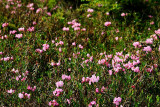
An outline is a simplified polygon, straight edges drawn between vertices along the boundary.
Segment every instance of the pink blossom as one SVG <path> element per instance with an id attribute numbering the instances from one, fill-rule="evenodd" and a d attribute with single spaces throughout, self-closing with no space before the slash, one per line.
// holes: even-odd
<path id="1" fill-rule="evenodd" d="M 53 96 L 54 95 L 58 97 L 59 96 L 62 91 L 63 93 L 63 90 L 61 89 L 56 88 L 53 92 Z"/>
<path id="2" fill-rule="evenodd" d="M 7 10 L 10 6 L 8 5 L 7 5 L 5 6 Z"/>
<path id="3" fill-rule="evenodd" d="M 51 13 L 49 12 L 46 13 L 48 14 L 46 15 L 51 16 Z"/>
<path id="4" fill-rule="evenodd" d="M 67 101 L 69 105 L 71 102 L 68 98 Z"/>
<path id="5" fill-rule="evenodd" d="M 93 83 L 94 83 L 99 81 L 99 76 L 96 77 L 94 73 L 94 76 L 93 74 L 89 81 L 90 86 L 92 82 Z"/>
<path id="6" fill-rule="evenodd" d="M 8 23 L 4 23 L 3 22 L 2 27 L 7 27 L 9 24 Z"/>
<path id="7" fill-rule="evenodd" d="M 60 41 L 59 44 L 62 45 L 65 43 L 62 41 Z"/>
<path id="8" fill-rule="evenodd" d="M 79 48 L 82 49 L 83 49 L 83 47 L 80 43 L 79 45 Z"/>
<path id="9" fill-rule="evenodd" d="M 126 15 L 127 14 L 123 13 L 121 15 L 122 17 Z"/>
<path id="10" fill-rule="evenodd" d="M 139 67 L 132 67 L 132 70 L 135 72 L 140 72 Z"/>
<path id="11" fill-rule="evenodd" d="M 45 52 L 48 48 L 49 50 L 49 45 L 47 44 L 43 44 L 43 49 Z"/>
<path id="12" fill-rule="evenodd" d="M 36 13 L 38 13 L 42 11 L 41 7 L 40 9 L 39 7 L 36 11 Z"/>
<path id="13" fill-rule="evenodd" d="M 92 13 L 94 10 L 89 8 L 87 11 L 88 12 Z"/>
<path id="14" fill-rule="evenodd" d="M 111 24 L 111 22 L 105 22 L 104 25 L 106 26 L 110 26 Z"/>
<path id="15" fill-rule="evenodd" d="M 74 31 L 80 30 L 80 27 L 74 27 Z"/>
<path id="16" fill-rule="evenodd" d="M 14 34 L 18 31 L 14 30 L 9 32 L 11 33 L 9 34 Z"/>
<path id="17" fill-rule="evenodd" d="M 159 39 L 157 38 L 156 34 L 152 34 L 154 35 L 149 36 L 155 40 Z"/>
<path id="18" fill-rule="evenodd" d="M 59 87 L 63 87 L 64 84 L 63 81 L 60 81 L 56 82 L 57 89 Z"/>
<path id="19" fill-rule="evenodd" d="M 69 31 L 69 27 L 63 27 L 63 29 L 61 30 L 65 31 Z"/>
<path id="20" fill-rule="evenodd" d="M 151 25 L 155 24 L 154 23 L 154 21 L 150 22 Z"/>
<path id="21" fill-rule="evenodd" d="M 82 83 L 85 82 L 85 77 L 82 77 Z"/>
<path id="22" fill-rule="evenodd" d="M 160 34 L 160 29 L 156 30 L 155 31 L 156 34 Z"/>
<path id="23" fill-rule="evenodd" d="M 153 44 L 153 38 L 150 38 L 145 41 L 147 44 Z"/>
<path id="24" fill-rule="evenodd" d="M 160 53 L 160 44 L 159 46 L 159 49 L 158 49 Z"/>
<path id="25" fill-rule="evenodd" d="M 109 72 L 109 75 L 112 75 L 112 70 L 107 71 Z"/>
<path id="26" fill-rule="evenodd" d="M 54 100 L 49 102 L 49 106 L 53 106 L 51 105 L 55 106 L 59 106 L 59 104 L 55 101 L 57 100 Z"/>
<path id="27" fill-rule="evenodd" d="M 86 28 L 82 28 L 81 31 L 86 31 Z"/>
<path id="28" fill-rule="evenodd" d="M 15 90 L 9 89 L 11 90 L 7 90 L 7 92 L 11 94 L 15 92 Z"/>
<path id="29" fill-rule="evenodd" d="M 91 14 L 88 14 L 87 16 L 88 18 L 91 17 Z"/>
<path id="30" fill-rule="evenodd" d="M 68 76 L 64 74 L 62 76 L 62 80 L 66 80 L 64 79 L 70 80 L 71 78 L 70 74 L 69 76 Z"/>
<path id="31" fill-rule="evenodd" d="M 95 101 L 91 101 L 88 106 L 89 107 L 93 107 L 91 106 L 96 105 L 96 102 Z"/>
<path id="32" fill-rule="evenodd" d="M 31 24 L 36 25 L 37 24 L 36 21 L 32 21 L 34 22 Z"/>
<path id="33" fill-rule="evenodd" d="M 114 105 L 115 103 L 117 107 L 118 106 L 122 99 L 119 97 L 115 97 L 113 101 Z"/>
<path id="34" fill-rule="evenodd" d="M 44 51 L 40 49 L 36 49 L 35 51 L 39 53 L 42 53 Z"/>
<path id="35" fill-rule="evenodd" d="M 140 43 L 139 42 L 135 42 L 134 41 L 133 46 L 135 46 L 135 48 L 139 47 Z"/>
<path id="36" fill-rule="evenodd" d="M 152 51 L 152 48 L 149 46 L 145 47 L 144 47 L 143 51 L 150 52 Z"/>
<path id="37" fill-rule="evenodd" d="M 102 85 L 101 92 L 103 93 L 105 91 L 105 87 L 103 86 Z"/>
<path id="38" fill-rule="evenodd" d="M 26 6 L 29 8 L 33 7 L 33 5 L 35 4 L 31 3 Z"/>
<path id="39" fill-rule="evenodd" d="M 19 93 L 18 96 L 21 100 L 24 96 L 22 93 Z"/>
<path id="40" fill-rule="evenodd" d="M 106 12 L 106 15 L 109 15 L 109 12 Z"/>
<path id="41" fill-rule="evenodd" d="M 118 37 L 115 37 L 116 42 L 118 39 Z"/>
<path id="42" fill-rule="evenodd" d="M 21 34 L 16 34 L 16 36 L 15 37 L 19 39 L 22 38 L 23 35 Z"/>
<path id="43" fill-rule="evenodd" d="M 74 46 L 77 44 L 74 42 L 71 44 Z"/>
<path id="44" fill-rule="evenodd" d="M 24 31 L 24 28 L 18 28 L 19 31 Z"/>
<path id="45" fill-rule="evenodd" d="M 24 95 L 29 99 L 30 99 L 30 94 L 25 93 Z"/>
<path id="46" fill-rule="evenodd" d="M 36 29 L 33 27 L 29 27 L 27 30 L 27 31 L 32 32 Z"/>
<path id="47" fill-rule="evenodd" d="M 96 93 L 100 92 L 99 91 L 98 87 L 97 89 L 96 87 Z"/>

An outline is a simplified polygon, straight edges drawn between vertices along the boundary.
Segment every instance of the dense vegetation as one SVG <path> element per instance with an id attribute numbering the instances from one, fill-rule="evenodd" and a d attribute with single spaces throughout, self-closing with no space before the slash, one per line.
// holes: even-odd
<path id="1" fill-rule="evenodd" d="M 0 106 L 9 107 L 36 107 L 50 106 L 71 107 L 90 107 L 94 106 L 99 107 L 156 107 L 160 106 L 160 43 L 160 12 L 160 2 L 155 0 L 20 0 L 0 0 L 0 83 Z"/>

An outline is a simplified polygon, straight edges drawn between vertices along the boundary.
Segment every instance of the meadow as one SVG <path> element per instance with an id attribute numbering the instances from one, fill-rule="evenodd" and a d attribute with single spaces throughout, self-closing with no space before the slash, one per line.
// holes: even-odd
<path id="1" fill-rule="evenodd" d="M 157 0 L 0 0 L 0 106 L 4 107 L 60 107 L 160 107 L 160 12 L 160 2 Z"/>

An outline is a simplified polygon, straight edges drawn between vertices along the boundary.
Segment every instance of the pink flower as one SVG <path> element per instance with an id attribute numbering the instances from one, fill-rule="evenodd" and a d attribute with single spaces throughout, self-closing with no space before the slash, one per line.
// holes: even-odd
<path id="1" fill-rule="evenodd" d="M 92 13 L 94 10 L 89 8 L 87 11 L 88 12 Z"/>
<path id="2" fill-rule="evenodd" d="M 112 75 L 112 70 L 107 71 L 109 72 L 109 75 Z"/>
<path id="3" fill-rule="evenodd" d="M 132 67 L 132 70 L 135 72 L 140 72 L 139 67 Z"/>
<path id="4" fill-rule="evenodd" d="M 19 93 L 18 96 L 21 100 L 24 96 L 22 93 Z"/>
<path id="5" fill-rule="evenodd" d="M 53 96 L 54 95 L 58 97 L 59 96 L 62 91 L 63 93 L 63 90 L 61 89 L 56 88 L 53 92 Z"/>
<path id="6" fill-rule="evenodd" d="M 49 45 L 47 44 L 43 44 L 43 49 L 45 52 L 48 48 L 49 50 Z"/>
<path id="7" fill-rule="evenodd" d="M 96 87 L 96 93 L 100 92 L 99 91 L 98 87 L 97 89 Z"/>
<path id="8" fill-rule="evenodd" d="M 62 76 L 62 80 L 66 80 L 64 79 L 70 80 L 71 78 L 70 74 L 69 76 L 68 76 L 64 74 Z"/>
<path id="9" fill-rule="evenodd" d="M 14 30 L 9 32 L 11 33 L 9 34 L 14 34 L 18 31 Z"/>
<path id="10" fill-rule="evenodd" d="M 31 3 L 26 6 L 29 8 L 33 7 L 33 5 L 35 4 Z"/>
<path id="11" fill-rule="evenodd" d="M 54 100 L 49 102 L 49 106 L 53 106 L 51 105 L 55 106 L 59 106 L 59 104 L 55 101 L 57 100 Z"/>
<path id="12" fill-rule="evenodd" d="M 91 17 L 91 14 L 88 14 L 87 17 Z"/>
<path id="13" fill-rule="evenodd" d="M 25 97 L 26 95 L 29 100 L 30 98 L 30 94 L 25 93 Z"/>
<path id="14" fill-rule="evenodd" d="M 2 27 L 7 27 L 9 24 L 8 23 L 4 23 L 3 22 Z"/>
<path id="15" fill-rule="evenodd" d="M 92 82 L 93 83 L 94 83 L 99 81 L 99 76 L 96 77 L 94 73 L 94 76 L 93 74 L 89 81 L 90 86 Z"/>
<path id="16" fill-rule="evenodd" d="M 154 23 L 154 21 L 150 22 L 151 25 L 155 24 Z"/>
<path id="17" fill-rule="evenodd" d="M 115 37 L 116 42 L 118 39 L 118 37 Z"/>
<path id="18" fill-rule="evenodd" d="M 160 34 L 160 29 L 156 30 L 155 31 L 156 34 Z"/>
<path id="19" fill-rule="evenodd" d="M 0 55 L 4 54 L 2 53 L 4 52 L 0 52 Z"/>
<path id="20" fill-rule="evenodd" d="M 22 38 L 23 35 L 21 34 L 16 34 L 16 36 L 15 37 L 19 39 Z"/>
<path id="21" fill-rule="evenodd" d="M 31 89 L 33 88 L 28 85 L 27 89 L 29 90 L 33 90 Z"/>
<path id="22" fill-rule="evenodd" d="M 33 21 L 33 25 L 36 25 L 37 24 L 36 21 Z"/>
<path id="23" fill-rule="evenodd" d="M 106 15 L 109 15 L 109 12 L 106 12 Z"/>
<path id="24" fill-rule="evenodd" d="M 24 31 L 24 28 L 18 28 L 19 31 Z"/>
<path id="25" fill-rule="evenodd" d="M 38 13 L 42 11 L 41 7 L 40 9 L 39 7 L 36 11 L 36 13 Z"/>
<path id="26" fill-rule="evenodd" d="M 69 31 L 69 27 L 63 27 L 63 29 L 61 30 L 65 31 Z"/>
<path id="27" fill-rule="evenodd" d="M 149 36 L 155 40 L 157 40 L 157 38 L 156 34 L 152 34 L 154 35 Z"/>
<path id="28" fill-rule="evenodd" d="M 81 31 L 86 31 L 86 28 L 82 28 Z"/>
<path id="29" fill-rule="evenodd" d="M 117 107 L 118 106 L 122 99 L 120 97 L 116 98 L 116 96 L 113 101 L 114 105 L 115 103 Z"/>
<path id="30" fill-rule="evenodd" d="M 51 16 L 51 13 L 49 12 L 46 13 L 48 14 L 46 15 Z"/>
<path id="31" fill-rule="evenodd" d="M 153 38 L 150 38 L 145 41 L 147 44 L 153 44 Z"/>
<path id="32" fill-rule="evenodd" d="M 32 32 L 36 29 L 33 27 L 29 27 L 27 30 L 27 31 Z"/>
<path id="33" fill-rule="evenodd" d="M 80 27 L 74 27 L 74 31 L 80 30 Z"/>
<path id="34" fill-rule="evenodd" d="M 85 82 L 85 77 L 82 77 L 82 83 Z"/>
<path id="35" fill-rule="evenodd" d="M 135 42 L 134 41 L 133 46 L 135 46 L 135 48 L 139 47 L 140 43 L 139 42 Z"/>
<path id="36" fill-rule="evenodd" d="M 71 44 L 74 46 L 77 44 L 74 42 Z"/>
<path id="37" fill-rule="evenodd" d="M 62 45 L 65 43 L 62 41 L 60 41 L 59 44 Z"/>
<path id="38" fill-rule="evenodd" d="M 105 22 L 104 25 L 106 26 L 110 26 L 111 24 L 111 22 Z"/>
<path id="39" fill-rule="evenodd" d="M 15 92 L 15 90 L 9 89 L 11 90 L 7 90 L 7 92 L 11 94 Z"/>
<path id="40" fill-rule="evenodd" d="M 40 49 L 36 49 L 35 51 L 39 53 L 42 53 L 44 51 Z"/>
<path id="41" fill-rule="evenodd" d="M 91 106 L 96 105 L 96 102 L 95 101 L 91 101 L 88 106 L 89 107 L 93 107 Z"/>
<path id="42" fill-rule="evenodd" d="M 149 46 L 145 47 L 144 47 L 143 51 L 150 52 L 152 51 L 152 48 Z"/>
<path id="43" fill-rule="evenodd" d="M 57 89 L 59 87 L 63 87 L 64 84 L 63 81 L 60 81 L 56 82 Z"/>
<path id="44" fill-rule="evenodd" d="M 83 49 L 83 47 L 80 43 L 79 48 L 82 49 Z"/>
<path id="45" fill-rule="evenodd" d="M 101 92 L 103 93 L 105 91 L 105 87 L 103 86 L 102 85 Z"/>
<path id="46" fill-rule="evenodd" d="M 158 49 L 160 53 L 160 44 L 159 46 L 159 49 Z"/>
<path id="47" fill-rule="evenodd" d="M 6 5 L 6 9 L 7 9 L 11 6 L 8 5 Z"/>
<path id="48" fill-rule="evenodd" d="M 123 13 L 121 15 L 122 17 L 126 15 L 127 14 Z"/>
<path id="49" fill-rule="evenodd" d="M 67 101 L 69 105 L 71 102 L 68 98 Z"/>

